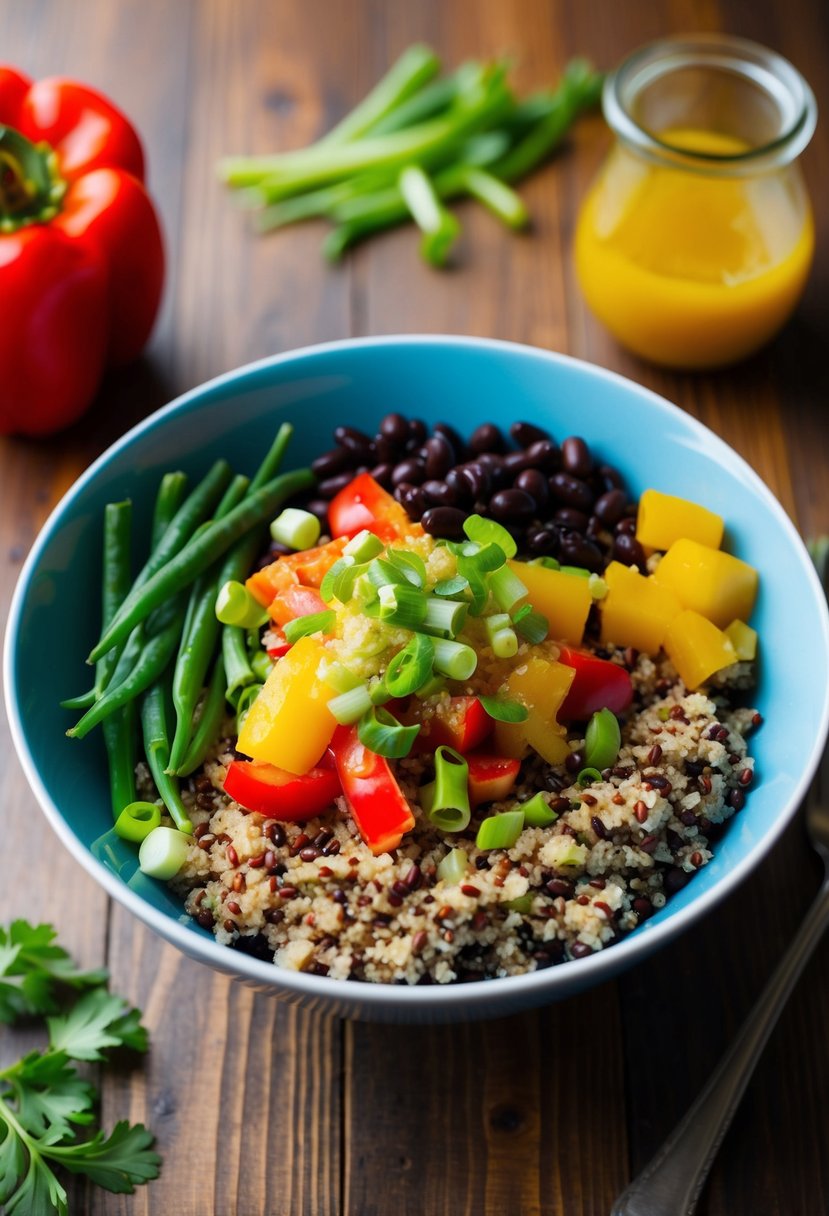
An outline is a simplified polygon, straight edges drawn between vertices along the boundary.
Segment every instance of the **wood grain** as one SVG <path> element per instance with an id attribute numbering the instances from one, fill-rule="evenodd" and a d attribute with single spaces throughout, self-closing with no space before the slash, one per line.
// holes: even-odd
<path id="1" fill-rule="evenodd" d="M 722 29 L 773 44 L 802 68 L 829 113 L 829 14 L 809 0 L 630 0 L 624 5 L 598 0 L 419 0 L 177 0 L 0 1 L 3 56 L 36 76 L 60 72 L 87 80 L 116 98 L 142 131 L 167 240 L 168 284 L 161 316 L 145 359 L 109 377 L 89 415 L 65 435 L 43 443 L 0 440 L 0 603 L 5 611 L 22 560 L 51 506 L 97 453 L 128 426 L 179 392 L 244 361 L 307 343 L 358 334 L 416 331 L 491 335 L 569 352 L 626 374 L 677 402 L 737 448 L 765 479 L 805 532 L 829 529 L 827 318 L 829 214 L 817 207 L 818 261 L 798 315 L 780 338 L 750 363 L 716 375 L 680 376 L 649 367 L 619 349 L 588 314 L 574 279 L 570 249 L 577 207 L 610 142 L 599 117 L 583 121 L 553 162 L 522 188 L 535 220 L 530 236 L 511 236 L 474 205 L 459 206 L 464 232 L 454 269 L 441 276 L 420 264 L 413 230 L 391 231 L 333 269 L 320 261 L 321 227 L 313 224 L 260 239 L 216 178 L 215 163 L 221 155 L 303 145 L 359 99 L 397 53 L 416 38 L 432 42 L 447 65 L 507 50 L 522 90 L 551 82 L 574 53 L 608 67 L 637 45 L 670 32 Z M 167 1216 L 387 1216 L 605 1216 L 615 1195 L 684 1112 L 789 941 L 819 879 L 799 821 L 737 892 L 691 932 L 617 981 L 548 1009 L 481 1025 L 408 1029 L 337 1023 L 284 1006 L 182 958 L 105 897 L 62 848 L 39 814 L 16 761 L 0 772 L 4 871 L 0 919 L 32 913 L 32 887 L 20 858 L 46 860 L 50 880 L 37 895 L 37 916 L 57 923 L 63 942 L 86 964 L 108 962 L 115 987 L 144 1009 L 153 1051 L 140 1068 L 107 1070 L 103 1082 L 103 1120 L 142 1119 L 155 1129 L 165 1163 L 160 1181 L 126 1198 L 71 1185 L 72 1210 L 98 1216 L 157 1213 Z M 829 948 L 823 945 L 782 1018 L 717 1161 L 699 1209 L 702 1216 L 814 1216 L 829 1209 L 826 1096 L 829 1091 Z M 821 125 L 804 165 L 816 201 L 829 176 L 829 137 Z M 0 1035 L 0 1061 L 35 1041 L 17 1033 Z"/>

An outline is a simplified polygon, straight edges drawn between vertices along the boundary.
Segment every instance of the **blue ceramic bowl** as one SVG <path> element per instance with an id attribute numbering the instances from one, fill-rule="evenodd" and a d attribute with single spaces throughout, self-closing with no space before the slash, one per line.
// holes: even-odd
<path id="1" fill-rule="evenodd" d="M 651 392 L 607 371 L 536 349 L 466 338 L 402 337 L 341 342 L 277 356 L 220 377 L 184 395 L 136 427 L 99 458 L 71 489 L 47 521 L 22 572 L 11 611 L 5 647 L 5 686 L 13 737 L 28 779 L 54 830 L 69 850 L 109 893 L 184 954 L 306 1006 L 363 1019 L 431 1022 L 498 1015 L 562 998 L 628 967 L 688 927 L 741 882 L 778 838 L 803 797 L 823 746 L 829 715 L 829 626 L 824 598 L 804 546 L 778 502 L 743 460 L 706 428 Z M 111 826 L 107 772 L 99 734 L 80 743 L 65 738 L 68 716 L 57 704 L 89 681 L 83 659 L 96 638 L 101 515 L 105 502 L 129 495 L 145 524 L 161 472 L 177 466 L 197 477 L 220 454 L 241 471 L 253 471 L 278 422 L 288 418 L 298 428 L 289 462 L 303 465 L 328 446 L 332 428 L 343 421 L 372 432 L 382 414 L 392 409 L 434 422 L 444 418 L 465 432 L 488 418 L 504 426 L 519 418 L 535 421 L 560 438 L 576 432 L 621 469 L 635 494 L 650 486 L 700 501 L 727 519 L 726 546 L 763 572 L 755 619 L 762 646 L 761 684 L 754 700 L 766 722 L 753 741 L 760 776 L 743 812 L 731 824 L 712 861 L 663 910 L 617 945 L 596 955 L 525 976 L 445 987 L 402 987 L 349 983 L 282 970 L 219 945 L 186 917 L 165 886 L 135 873 L 135 863 L 91 852 L 92 843 Z"/>

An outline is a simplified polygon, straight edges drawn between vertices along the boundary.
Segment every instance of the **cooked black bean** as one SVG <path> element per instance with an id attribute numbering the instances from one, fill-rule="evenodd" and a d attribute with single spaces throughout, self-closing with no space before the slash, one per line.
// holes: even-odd
<path id="1" fill-rule="evenodd" d="M 353 453 L 359 461 L 366 461 L 373 459 L 375 452 L 373 440 L 366 434 L 351 426 L 341 425 L 334 429 L 334 439 L 340 446 Z"/>
<path id="2" fill-rule="evenodd" d="M 379 430 L 380 434 L 401 447 L 410 436 L 410 428 L 408 420 L 400 414 L 392 412 L 384 416 L 380 423 Z"/>
<path id="3" fill-rule="evenodd" d="M 592 509 L 594 498 L 593 492 L 583 480 L 565 471 L 561 471 L 553 474 L 549 482 L 550 490 L 554 498 L 565 505 L 589 513 Z"/>
<path id="4" fill-rule="evenodd" d="M 463 511 L 452 507 L 433 507 L 424 512 L 421 521 L 425 531 L 431 535 L 454 540 L 460 540 L 464 538 L 463 524 L 467 514 Z"/>
<path id="5" fill-rule="evenodd" d="M 423 483 L 421 489 L 429 505 L 440 506 L 455 506 L 457 502 L 457 493 L 444 481 L 432 479 Z"/>
<path id="6" fill-rule="evenodd" d="M 562 466 L 564 471 L 578 477 L 585 477 L 589 475 L 593 467 L 593 461 L 586 443 L 583 439 L 577 436 L 571 436 L 562 441 L 561 450 Z"/>
<path id="7" fill-rule="evenodd" d="M 533 443 L 542 440 L 546 440 L 550 437 L 544 430 L 526 421 L 518 421 L 510 425 L 510 434 L 518 445 L 522 447 L 527 447 Z"/>
<path id="8" fill-rule="evenodd" d="M 426 424 L 420 419 L 414 418 L 409 420 L 408 424 L 409 428 L 409 441 L 413 441 L 418 445 L 423 443 L 427 439 L 428 431 Z"/>
<path id="9" fill-rule="evenodd" d="M 469 440 L 469 447 L 474 454 L 504 451 L 505 442 L 502 434 L 498 427 L 491 423 L 482 423 L 472 433 Z"/>
<path id="10" fill-rule="evenodd" d="M 590 518 L 586 513 L 571 507 L 563 507 L 556 510 L 553 516 L 553 521 L 564 528 L 578 532 L 585 533 L 590 522 Z"/>
<path id="11" fill-rule="evenodd" d="M 597 572 L 603 568 L 604 563 L 601 552 L 597 546 L 576 532 L 568 531 L 561 534 L 560 549 L 560 555 L 563 561 L 567 564 L 583 567 L 591 571 Z"/>
<path id="12" fill-rule="evenodd" d="M 404 507 L 411 518 L 418 521 L 426 509 L 426 500 L 421 488 L 408 483 L 402 483 L 394 487 L 394 496 Z"/>
<path id="13" fill-rule="evenodd" d="M 495 519 L 504 522 L 517 522 L 530 520 L 536 512 L 536 505 L 534 499 L 523 490 L 514 488 L 507 490 L 501 490 L 492 496 L 489 505 L 490 512 Z"/>
<path id="14" fill-rule="evenodd" d="M 475 461 L 461 466 L 458 471 L 461 477 L 468 487 L 471 497 L 476 500 L 487 500 L 492 488 L 492 479 L 488 468 L 479 462 Z"/>
<path id="15" fill-rule="evenodd" d="M 624 481 L 618 470 L 613 466 L 606 464 L 602 464 L 597 471 L 598 476 L 606 490 L 619 489 L 624 489 Z"/>
<path id="16" fill-rule="evenodd" d="M 623 533 L 634 534 L 636 529 L 636 519 L 630 516 L 626 516 L 619 520 L 614 529 L 617 535 Z"/>
<path id="17" fill-rule="evenodd" d="M 645 572 L 646 562 L 644 551 L 641 545 L 634 536 L 623 531 L 615 537 L 612 552 L 615 559 L 627 565 L 636 565 L 641 571 Z"/>
<path id="18" fill-rule="evenodd" d="M 604 545 L 609 543 L 609 535 L 596 515 L 594 514 L 589 520 L 584 534 L 590 539 L 596 541 L 600 540 Z"/>
<path id="19" fill-rule="evenodd" d="M 538 468 L 531 468 L 522 471 L 515 480 L 515 488 L 523 490 L 533 498 L 539 508 L 543 508 L 549 500 L 549 488 L 546 476 Z"/>
<path id="20" fill-rule="evenodd" d="M 503 460 L 503 464 L 507 472 L 515 478 L 521 472 L 534 466 L 526 450 L 505 453 Z"/>
<path id="21" fill-rule="evenodd" d="M 533 467 L 541 469 L 546 472 L 554 472 L 561 464 L 559 448 L 549 440 L 542 439 L 529 446 L 526 450 L 526 454 Z"/>
<path id="22" fill-rule="evenodd" d="M 435 435 L 426 440 L 424 445 L 425 459 L 425 471 L 428 479 L 443 479 L 455 463 L 454 450 L 444 435 Z"/>
<path id="23" fill-rule="evenodd" d="M 420 485 L 426 477 L 424 464 L 418 459 L 411 457 L 397 464 L 391 476 L 392 484 L 396 486 L 404 483 L 414 485 Z"/>
<path id="24" fill-rule="evenodd" d="M 456 495 L 457 499 L 457 505 L 468 504 L 473 498 L 468 481 L 462 476 L 461 471 L 458 467 L 453 467 L 447 473 L 445 477 L 446 484 L 452 488 Z"/>
<path id="25" fill-rule="evenodd" d="M 619 489 L 612 489 L 602 494 L 596 501 L 594 505 L 594 513 L 602 523 L 611 526 L 615 525 L 623 515 L 628 500 L 623 490 Z"/>
<path id="26" fill-rule="evenodd" d="M 324 480 L 353 467 L 355 462 L 353 454 L 347 449 L 342 447 L 338 447 L 325 452 L 312 461 L 311 467 L 313 472 L 320 480 Z"/>
<path id="27" fill-rule="evenodd" d="M 527 532 L 527 545 L 533 553 L 542 556 L 555 556 L 558 552 L 560 543 L 558 534 L 543 528 L 533 528 Z"/>
<path id="28" fill-rule="evenodd" d="M 434 425 L 433 430 L 435 434 L 443 435 L 447 439 L 453 450 L 457 462 L 463 459 L 465 451 L 465 445 L 463 440 L 456 430 L 448 424 L 443 422 L 439 422 Z"/>
<path id="29" fill-rule="evenodd" d="M 405 444 L 399 444 L 379 433 L 375 438 L 375 448 L 378 461 L 382 463 L 396 463 L 400 458 L 405 448 Z"/>
<path id="30" fill-rule="evenodd" d="M 375 466 L 371 471 L 371 476 L 385 489 L 390 489 L 392 485 L 392 475 L 395 467 L 393 463 L 389 462 L 384 462 Z"/>
<path id="31" fill-rule="evenodd" d="M 355 474 L 354 471 L 348 471 L 322 480 L 318 486 L 318 491 L 323 498 L 329 499 L 333 498 L 336 494 L 353 480 Z"/>

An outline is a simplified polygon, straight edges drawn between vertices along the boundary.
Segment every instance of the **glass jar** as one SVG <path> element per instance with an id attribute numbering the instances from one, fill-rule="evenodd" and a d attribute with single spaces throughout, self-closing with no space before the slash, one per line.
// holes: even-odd
<path id="1" fill-rule="evenodd" d="M 710 35 L 659 41 L 634 52 L 605 82 L 602 110 L 617 140 L 580 210 L 574 251 L 578 277 L 590 308 L 622 344 L 650 361 L 677 368 L 715 367 L 743 359 L 772 337 L 787 320 L 803 291 L 813 255 L 814 231 L 810 204 L 797 159 L 811 138 L 816 122 L 816 102 L 807 82 L 786 59 L 756 44 L 729 36 Z"/>

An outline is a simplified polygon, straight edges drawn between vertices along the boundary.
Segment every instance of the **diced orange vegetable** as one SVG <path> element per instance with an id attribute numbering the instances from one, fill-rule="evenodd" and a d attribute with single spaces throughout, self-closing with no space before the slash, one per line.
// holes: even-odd
<path id="1" fill-rule="evenodd" d="M 306 586 L 319 588 L 326 573 L 342 555 L 349 538 L 341 537 L 315 548 L 281 556 L 273 562 L 251 575 L 246 581 L 247 588 L 263 606 L 268 607 L 275 596 L 286 590 L 290 586 L 300 583 Z"/>
<path id="2" fill-rule="evenodd" d="M 511 724 L 495 722 L 494 749 L 501 756 L 520 759 L 530 746 L 550 764 L 561 764 L 569 753 L 565 727 L 558 722 L 556 715 L 567 694 L 575 675 L 574 669 L 559 662 L 530 657 L 510 674 L 502 688 L 503 696 L 520 701 L 530 712 L 525 722 Z"/>
<path id="3" fill-rule="evenodd" d="M 541 613 L 548 621 L 551 638 L 577 644 L 581 642 L 592 599 L 588 579 L 537 565 L 511 560 L 508 565 L 527 587 L 530 602 L 535 610 Z"/>
<path id="4" fill-rule="evenodd" d="M 336 694 L 319 676 L 318 671 L 328 652 L 318 639 L 307 636 L 298 640 L 286 655 L 276 662 L 265 684 L 245 717 L 238 738 L 238 750 L 251 759 L 271 764 L 295 774 L 305 774 L 318 763 L 331 739 L 337 724 L 328 707 L 328 701 Z"/>
<path id="5" fill-rule="evenodd" d="M 729 637 L 709 620 L 695 611 L 687 609 L 674 618 L 667 632 L 664 644 L 665 650 L 687 688 L 693 690 L 717 671 L 736 662 L 737 655 Z"/>
<path id="6" fill-rule="evenodd" d="M 666 550 L 677 540 L 683 538 L 691 539 L 716 549 L 721 545 L 725 521 L 718 515 L 704 507 L 689 500 L 648 488 L 641 496 L 637 516 L 636 538 L 644 545 L 656 550 Z"/>
<path id="7" fill-rule="evenodd" d="M 743 621 L 736 619 L 728 625 L 724 631 L 731 641 L 739 660 L 750 661 L 755 660 L 757 647 L 757 632 Z"/>
<path id="8" fill-rule="evenodd" d="M 754 606 L 758 584 L 758 574 L 756 569 L 732 555 L 688 539 L 681 539 L 674 542 L 659 564 L 653 576 L 658 584 L 673 591 L 684 608 L 693 609 L 722 629 L 736 618 L 747 621 Z"/>
<path id="9" fill-rule="evenodd" d="M 654 655 L 659 651 L 671 620 L 681 611 L 682 605 L 674 593 L 638 571 L 618 562 L 610 562 L 603 575 L 608 588 L 607 593 L 600 602 L 601 620 L 601 642 L 624 646 L 630 646 Z"/>
<path id="10" fill-rule="evenodd" d="M 291 620 L 325 611 L 327 606 L 315 588 L 294 584 L 273 598 L 268 608 L 269 615 L 278 625 L 283 626 Z"/>

